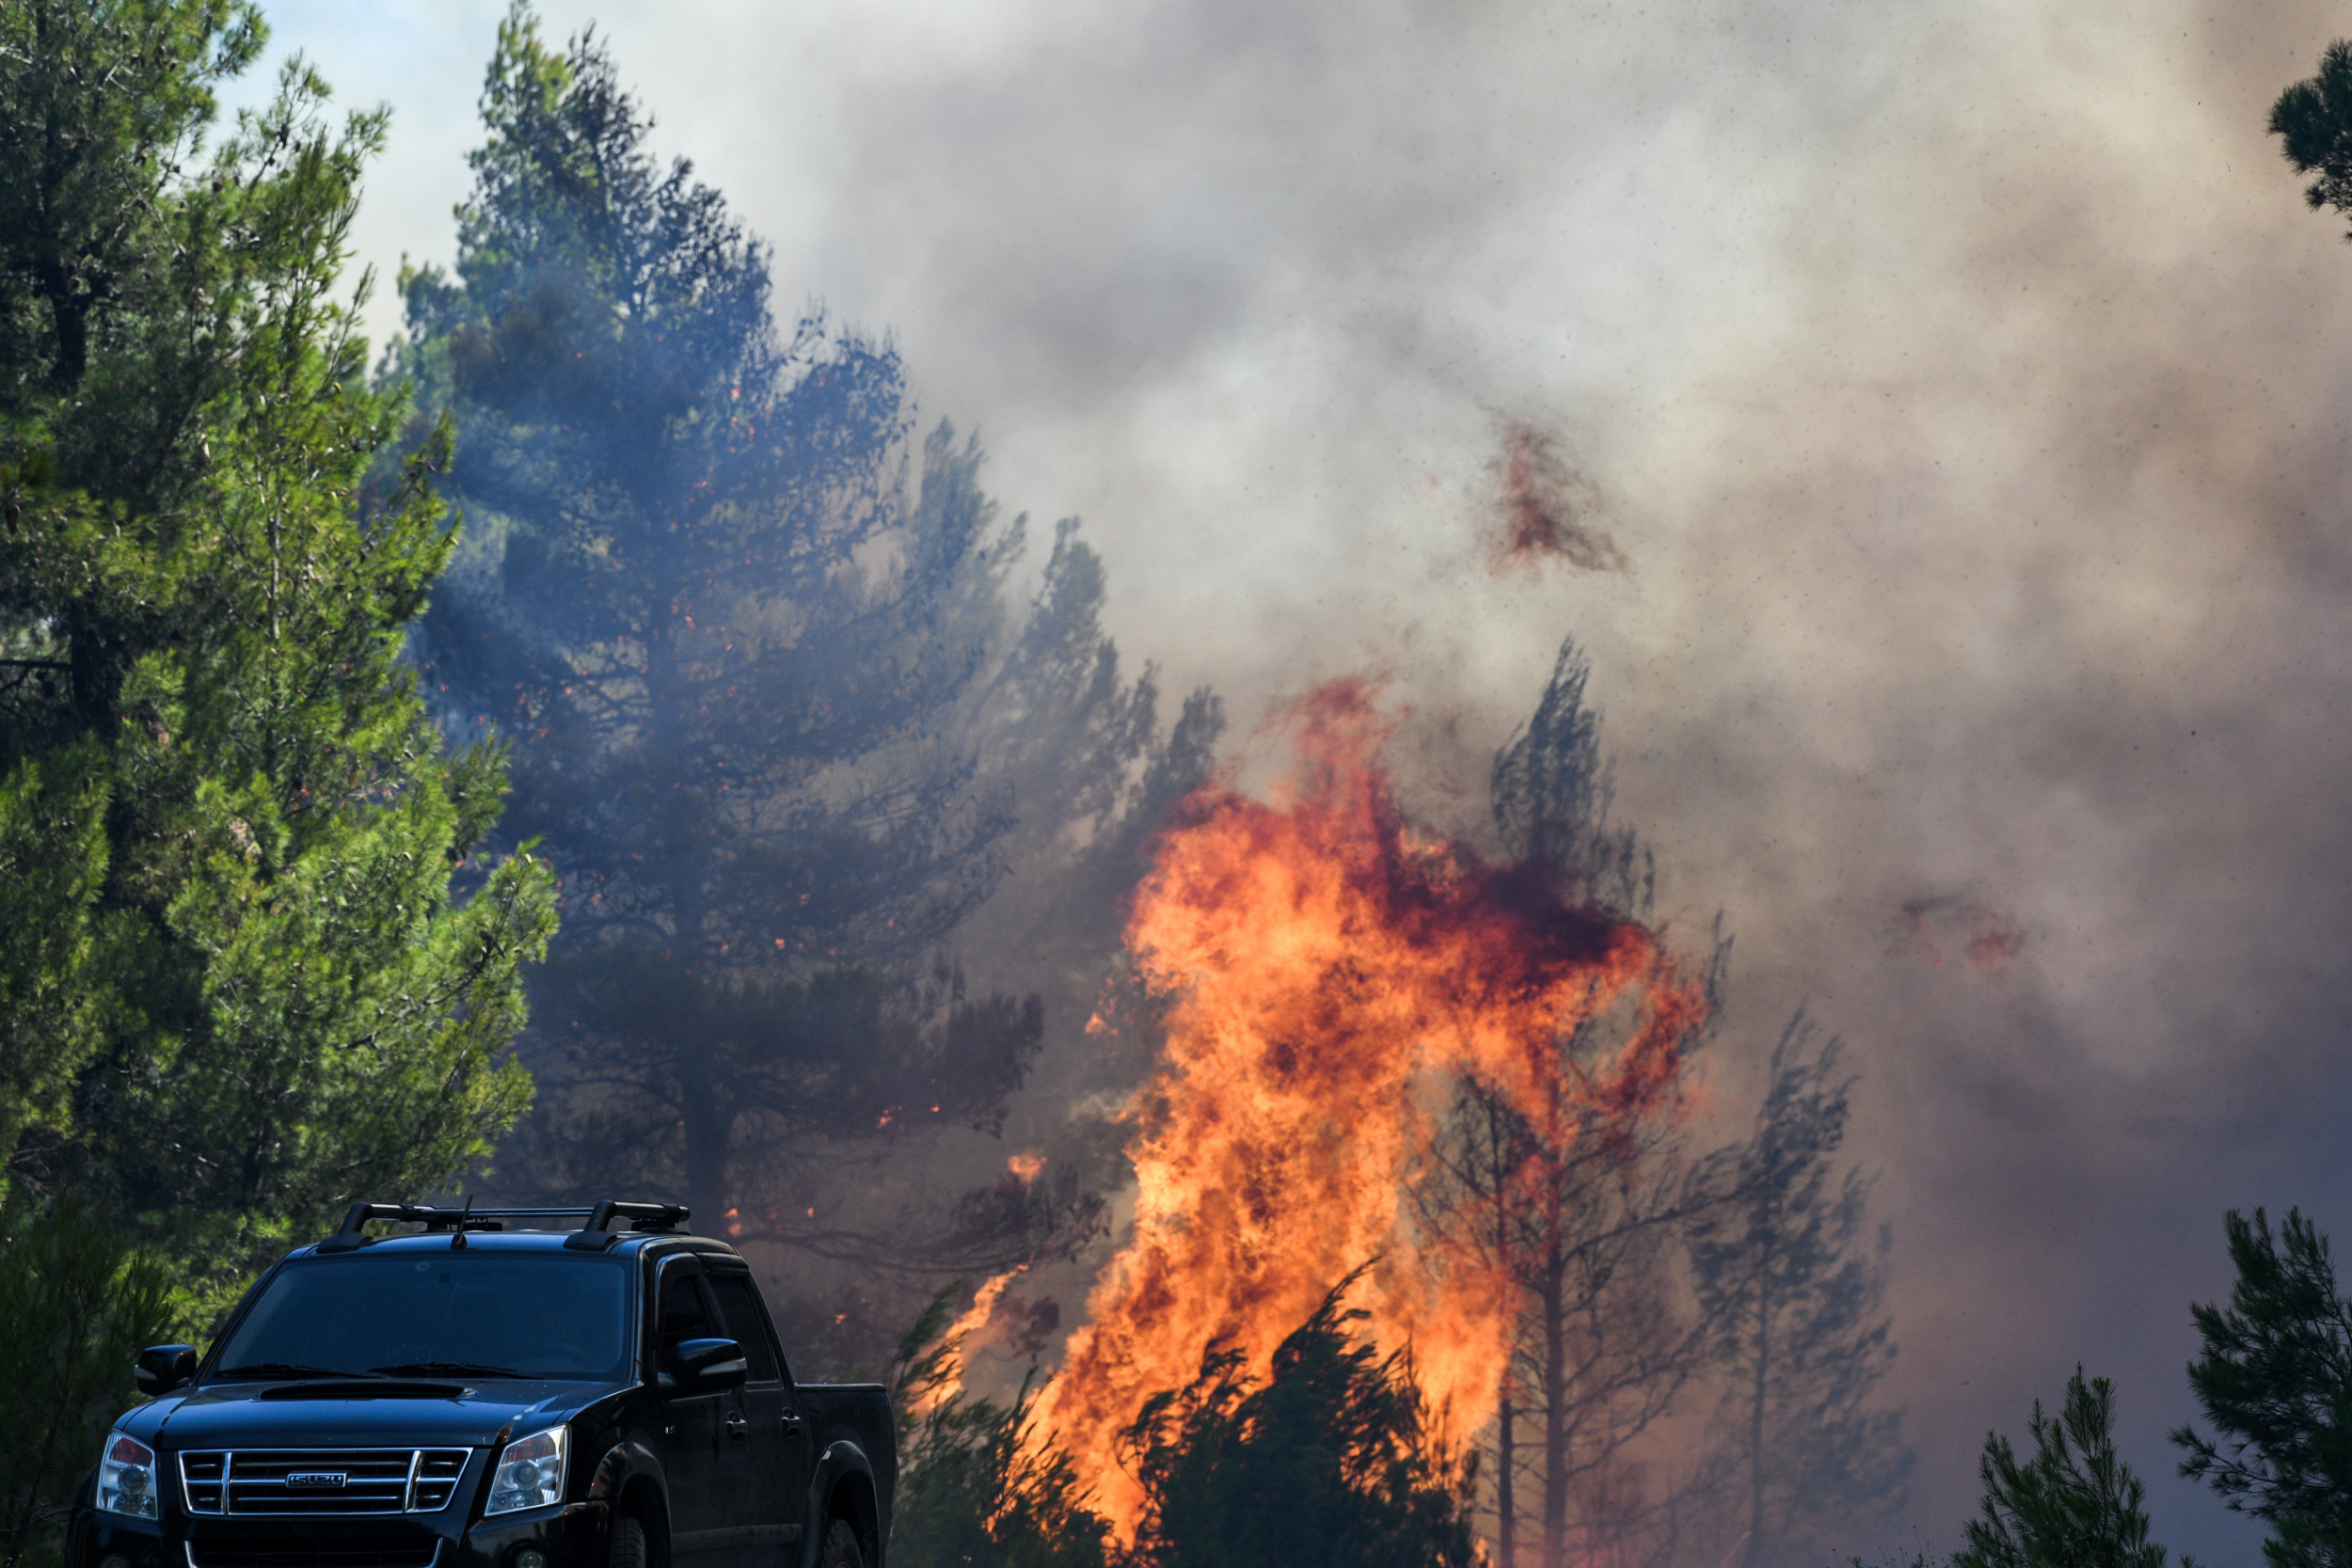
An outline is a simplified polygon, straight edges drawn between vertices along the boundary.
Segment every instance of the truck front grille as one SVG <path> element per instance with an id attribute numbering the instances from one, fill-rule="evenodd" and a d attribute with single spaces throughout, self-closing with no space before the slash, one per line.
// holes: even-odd
<path id="1" fill-rule="evenodd" d="M 180 1453 L 179 1464 L 186 1505 L 191 1514 L 333 1516 L 432 1513 L 446 1507 L 453 1497 L 470 1451 L 465 1449 L 301 1449 L 192 1450 Z"/>
<path id="2" fill-rule="evenodd" d="M 352 1538 L 280 1533 L 263 1537 L 236 1536 L 188 1543 L 184 1551 L 190 1568 L 435 1568 L 442 1543 L 429 1535 L 392 1542 L 374 1537 Z"/>

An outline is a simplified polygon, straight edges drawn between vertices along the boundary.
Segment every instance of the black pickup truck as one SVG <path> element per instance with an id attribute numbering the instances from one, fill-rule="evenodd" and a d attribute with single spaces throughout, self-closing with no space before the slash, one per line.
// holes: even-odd
<path id="1" fill-rule="evenodd" d="M 248 1291 L 201 1361 L 190 1346 L 156 1346 L 139 1358 L 138 1382 L 153 1398 L 115 1423 L 71 1526 L 71 1560 L 80 1568 L 882 1568 L 897 1469 L 893 1418 L 882 1386 L 795 1385 L 747 1264 L 724 1243 L 686 1234 L 682 1206 L 605 1202 L 590 1210 L 454 1210 L 376 1204 L 355 1205 L 338 1235 L 282 1259 Z M 423 1226 L 402 1234 L 370 1235 L 370 1221 Z"/>

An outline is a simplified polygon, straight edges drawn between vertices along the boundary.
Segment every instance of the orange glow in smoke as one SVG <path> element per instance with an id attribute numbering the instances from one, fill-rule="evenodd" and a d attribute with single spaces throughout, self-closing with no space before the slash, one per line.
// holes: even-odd
<path id="1" fill-rule="evenodd" d="M 1125 1112 L 1139 1190 L 1133 1235 L 1098 1280 L 1033 1429 L 1059 1439 L 1121 1538 L 1131 1537 L 1141 1498 L 1115 1447 L 1149 1394 L 1189 1385 L 1212 1342 L 1230 1341 L 1263 1376 L 1272 1351 L 1353 1268 L 1378 1259 L 1355 1292 L 1384 1351 L 1409 1342 L 1425 1389 L 1458 1438 L 1491 1418 L 1516 1303 L 1509 1285 L 1407 1221 L 1407 1193 L 1433 1137 L 1432 1101 L 1449 1075 L 1470 1071 L 1505 1094 L 1540 1132 L 1565 1143 L 1578 1111 L 1602 1104 L 1634 1115 L 1671 1088 L 1681 1041 L 1705 1012 L 1702 992 L 1676 972 L 1651 931 L 1581 905 L 1547 866 L 1490 866 L 1466 848 L 1420 835 L 1401 816 L 1377 754 L 1387 731 L 1363 687 L 1343 682 L 1314 691 L 1289 714 L 1301 762 L 1295 778 L 1265 802 L 1214 784 L 1184 804 L 1139 893 L 1126 935 L 1146 984 L 1171 1002 L 1164 1062 Z M 1612 1008 L 1631 1019 L 1620 1054 L 1596 1070 L 1564 1083 L 1557 1043 L 1564 1031 Z"/>

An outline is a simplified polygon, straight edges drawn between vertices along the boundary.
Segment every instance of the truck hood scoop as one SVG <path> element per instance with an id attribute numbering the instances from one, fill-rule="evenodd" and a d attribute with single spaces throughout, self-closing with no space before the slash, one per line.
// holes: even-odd
<path id="1" fill-rule="evenodd" d="M 388 1379 L 352 1379 L 325 1381 L 316 1380 L 270 1386 L 254 1397 L 260 1400 L 456 1399 L 472 1396 L 477 1390 L 455 1384 Z"/>

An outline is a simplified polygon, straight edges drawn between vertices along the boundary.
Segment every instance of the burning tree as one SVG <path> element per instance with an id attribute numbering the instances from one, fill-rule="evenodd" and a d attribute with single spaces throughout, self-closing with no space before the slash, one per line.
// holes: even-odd
<path id="1" fill-rule="evenodd" d="M 894 1505 L 893 1551 L 918 1562 L 955 1562 L 970 1568 L 1105 1568 L 1107 1523 L 1090 1510 L 1065 1453 L 1041 1438 L 1035 1421 L 1035 1367 L 1012 1399 L 1002 1402 L 968 1393 L 963 1386 L 969 1338 L 986 1322 L 1007 1281 L 1001 1275 L 981 1289 L 972 1309 L 951 1323 L 952 1302 L 969 1283 L 961 1280 L 936 1293 L 900 1340 L 891 1380 L 893 1408 L 898 1417 L 900 1478 Z"/>
<path id="2" fill-rule="evenodd" d="M 1190 1386 L 1212 1346 L 1253 1378 L 1337 1279 L 1365 1264 L 1360 1300 L 1380 1354 L 1410 1345 L 1441 1436 L 1477 1431 L 1491 1412 L 1516 1324 L 1516 1288 L 1473 1253 L 1414 1226 L 1407 1196 L 1437 1139 L 1424 1099 L 1434 1081 L 1470 1071 L 1490 1084 L 1545 1136 L 1563 1142 L 1585 1101 L 1633 1116 L 1669 1095 L 1682 1044 L 1708 1010 L 1704 986 L 1684 975 L 1647 930 L 1574 897 L 1553 865 L 1533 860 L 1502 866 L 1414 830 L 1397 808 L 1376 754 L 1385 730 L 1361 687 L 1320 689 L 1292 712 L 1301 768 L 1270 803 L 1215 787 L 1194 795 L 1165 836 L 1127 931 L 1141 974 L 1170 1005 L 1165 1064 L 1129 1112 L 1139 1195 L 1135 1234 L 1103 1275 L 1041 1411 L 1123 1539 L 1144 1517 L 1145 1493 L 1119 1462 L 1121 1441 L 1154 1391 Z M 1585 1021 L 1613 1013 L 1624 1024 L 1613 1053 L 1570 1084 L 1556 1073 L 1555 1041 Z"/>
<path id="3" fill-rule="evenodd" d="M 1409 1350 L 1379 1353 L 1358 1327 L 1370 1314 L 1343 1305 L 1362 1272 L 1334 1287 L 1276 1348 L 1262 1377 L 1231 1344 L 1212 1343 L 1188 1383 L 1151 1394 L 1119 1441 L 1122 1463 L 1136 1481 L 1141 1501 L 1133 1539 L 1116 1544 L 1070 1455 L 1038 1421 L 1034 1371 L 1008 1403 L 971 1396 L 963 1388 L 967 1338 L 986 1322 L 1005 1279 L 983 1286 L 972 1309 L 950 1324 L 949 1307 L 961 1286 L 938 1293 L 901 1342 L 893 1391 L 900 1420 L 901 1468 L 893 1548 L 919 1561 L 958 1562 L 979 1568 L 1179 1568 L 1223 1562 L 1466 1568 L 1480 1560 L 1475 1545 L 1476 1454 L 1461 1452 L 1420 1386 Z"/>
<path id="4" fill-rule="evenodd" d="M 1675 1250 L 1688 1198 L 1672 1159 L 1679 1130 L 1661 1117 L 1624 1118 L 1588 1108 L 1563 1121 L 1570 1135 L 1549 1138 L 1491 1087 L 1472 1080 L 1460 1087 L 1427 1198 L 1462 1244 L 1510 1282 L 1519 1307 L 1495 1405 L 1493 1497 L 1498 1563 L 1520 1561 L 1522 1524 L 1532 1511 L 1538 1524 L 1538 1561 L 1550 1568 L 1570 1560 L 1643 1559 L 1642 1544 L 1673 1534 L 1681 1477 L 1656 1487 L 1635 1457 L 1643 1441 L 1705 1370 L 1703 1327 L 1680 1291 Z M 1608 1031 L 1590 1027 L 1573 1032 L 1561 1048 L 1567 1068 L 1593 1058 Z"/>
<path id="5" fill-rule="evenodd" d="M 1693 1550 L 1692 1535 L 1718 1531 L 1740 1564 L 1773 1562 L 1821 1528 L 1898 1501 L 1909 1461 L 1893 1414 L 1868 1402 L 1893 1354 L 1889 1323 L 1876 1310 L 1883 1282 L 1883 1232 L 1875 1254 L 1863 1244 L 1868 1186 L 1857 1171 L 1835 1171 L 1851 1085 L 1801 1013 L 1777 1042 L 1752 1132 L 1694 1162 L 1678 1118 L 1585 1098 L 1549 1138 L 1474 1075 L 1462 1085 L 1433 1196 L 1454 1209 L 1453 1227 L 1517 1282 L 1524 1306 L 1496 1425 L 1497 1546 L 1504 1565 L 1517 1560 L 1523 1475 L 1537 1481 L 1540 1560 L 1672 1560 Z M 1497 758 L 1492 793 L 1497 824 L 1514 852 L 1555 862 L 1598 905 L 1645 922 L 1652 912 L 1651 860 L 1629 829 L 1611 823 L 1612 783 L 1594 711 L 1583 703 L 1587 667 L 1566 645 L 1530 721 Z M 1674 1471 L 1644 1460 L 1648 1438 L 1699 1398 L 1715 1402 L 1713 1439 L 1699 1463 Z M 1589 1020 L 1561 1037 L 1558 1082 L 1579 1084 L 1613 1046 L 1606 1017 Z M 1688 1059 L 1713 1033 L 1731 946 L 1718 927 L 1704 977 L 1709 1006 L 1680 1048 Z"/>
<path id="6" fill-rule="evenodd" d="M 1867 1406 L 1892 1345 L 1875 1307 L 1879 1266 L 1856 1248 L 1867 1184 L 1834 1168 L 1848 1085 L 1801 1021 L 1774 1056 L 1756 1131 L 1701 1160 L 1691 1156 L 1677 1086 L 1685 1062 L 1712 1037 L 1730 946 L 1718 928 L 1695 968 L 1674 960 L 1649 926 L 1651 862 L 1632 833 L 1609 822 L 1610 781 L 1575 649 L 1564 649 L 1536 713 L 1496 760 L 1494 812 L 1514 859 L 1499 864 L 1410 826 L 1377 758 L 1386 728 L 1359 685 L 1321 688 L 1288 714 L 1301 762 L 1266 800 L 1214 785 L 1191 797 L 1163 837 L 1127 928 L 1138 974 L 1167 1010 L 1163 1065 L 1124 1113 L 1138 1186 L 1136 1230 L 1098 1279 L 1088 1313 L 1015 1449 L 1099 1508 L 1114 1548 L 1216 1560 L 1206 1519 L 1248 1513 L 1248 1488 L 1225 1490 L 1239 1409 L 1274 1382 L 1294 1313 L 1330 1307 L 1322 1281 L 1346 1269 L 1360 1290 L 1363 1365 L 1418 1369 L 1426 1452 L 1492 1433 L 1498 1548 L 1513 1561 L 1528 1513 L 1540 1516 L 1542 1561 L 1768 1560 L 1817 1524 L 1885 1499 L 1906 1464 L 1890 1415 Z M 1690 1462 L 1658 1463 L 1671 1439 L 1706 1435 L 1708 1403 L 1722 1405 L 1713 1446 Z"/>
<path id="7" fill-rule="evenodd" d="M 1558 1033 L 1535 1115 L 1509 1089 L 1473 1073 L 1464 1075 L 1420 1199 L 1427 1222 L 1503 1282 L 1518 1305 L 1496 1402 L 1493 1478 L 1498 1562 L 1518 1561 L 1529 1479 L 1544 1568 L 1576 1558 L 1618 1560 L 1672 1534 L 1684 1496 L 1678 1477 L 1656 1487 L 1632 1456 L 1706 1366 L 1704 1330 L 1679 1285 L 1678 1227 L 1693 1210 L 1680 1126 L 1670 1097 L 1629 1101 L 1591 1090 L 1623 1045 L 1627 1020 L 1600 1011 Z M 1572 644 L 1564 645 L 1534 715 L 1496 757 L 1490 799 L 1505 847 L 1528 863 L 1546 865 L 1589 902 L 1630 922 L 1651 918 L 1653 860 L 1631 831 L 1611 822 L 1612 777 L 1599 747 L 1597 715 L 1582 701 L 1589 669 Z M 1718 933 L 1698 986 L 1705 1002 L 1676 1046 L 1684 1059 L 1704 1044 L 1714 1020 L 1729 945 Z"/>
<path id="8" fill-rule="evenodd" d="M 1416 1380 L 1408 1349 L 1381 1354 L 1351 1327 L 1371 1314 L 1343 1307 L 1353 1278 L 1332 1289 L 1304 1323 L 1275 1347 L 1261 1386 L 1237 1348 L 1213 1343 L 1191 1384 L 1150 1397 L 1120 1441 L 1145 1497 L 1134 1545 L 1122 1560 L 1133 1568 L 1183 1568 L 1218 1562 L 1267 1562 L 1300 1568 L 1469 1568 L 1479 1560 L 1474 1544 L 1475 1459 L 1454 1451 Z"/>

